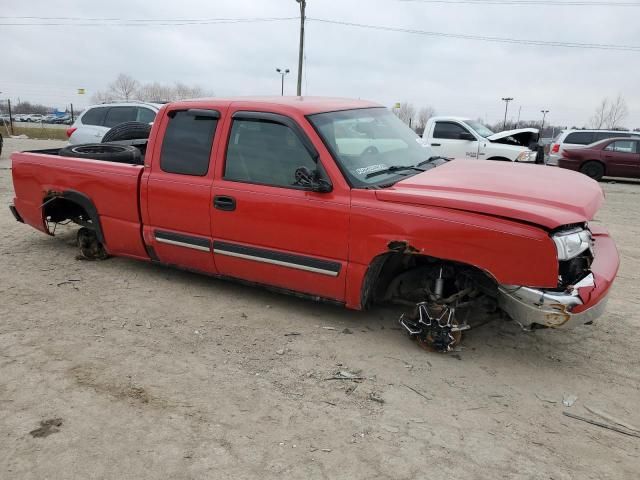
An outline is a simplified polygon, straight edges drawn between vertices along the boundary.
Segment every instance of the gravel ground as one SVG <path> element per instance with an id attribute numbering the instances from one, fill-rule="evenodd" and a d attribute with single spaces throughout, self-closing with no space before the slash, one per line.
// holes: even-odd
<path id="1" fill-rule="evenodd" d="M 640 440 L 563 416 L 563 410 L 597 419 L 586 407 L 595 408 L 640 427 L 640 359 L 638 282 L 640 275 L 640 183 L 603 184 L 608 200 L 597 219 L 610 228 L 620 247 L 622 266 L 605 316 L 595 325 L 570 331 L 523 332 L 512 322 L 494 322 L 466 334 L 461 352 L 445 355 L 423 352 L 397 329 L 396 311 L 383 309 L 359 313 L 119 257 L 100 262 L 76 261 L 73 228 L 63 229 L 54 239 L 15 222 L 4 206 L 0 212 L 0 479 L 56 479 L 347 478 L 604 479 L 637 478 L 640 470 Z M 0 204 L 12 202 L 11 171 L 0 161 Z M 8 140 L 5 150 L 37 148 L 45 142 Z M 341 369 L 360 374 L 364 381 L 326 380 Z M 561 404 L 565 395 L 578 396 L 571 408 Z"/>

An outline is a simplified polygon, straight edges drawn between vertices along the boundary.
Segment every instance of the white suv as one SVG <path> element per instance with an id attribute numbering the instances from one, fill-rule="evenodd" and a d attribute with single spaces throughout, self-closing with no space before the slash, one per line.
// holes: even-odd
<path id="1" fill-rule="evenodd" d="M 611 130 L 581 130 L 569 129 L 561 132 L 553 141 L 550 147 L 547 165 L 558 165 L 558 160 L 562 157 L 562 153 L 566 148 L 570 149 L 583 148 L 593 143 L 610 138 L 629 137 L 640 138 L 640 132 L 621 131 Z"/>
<path id="2" fill-rule="evenodd" d="M 135 121 L 143 123 L 152 123 L 162 104 L 141 102 L 123 102 L 119 103 L 113 103 L 90 106 L 79 116 L 71 127 L 66 131 L 70 144 L 100 143 L 104 135 L 113 127 L 125 122 Z"/>

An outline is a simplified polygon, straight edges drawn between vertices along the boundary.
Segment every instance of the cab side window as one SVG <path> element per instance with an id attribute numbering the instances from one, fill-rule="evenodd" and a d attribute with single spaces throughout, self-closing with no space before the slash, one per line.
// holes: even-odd
<path id="1" fill-rule="evenodd" d="M 288 126 L 272 121 L 261 119 L 234 119 L 232 126 L 225 160 L 224 179 L 234 181 L 292 188 L 296 187 L 295 170 L 300 167 L 306 167 L 313 172 L 317 167 L 316 161 L 305 147 L 296 133 Z"/>
<path id="2" fill-rule="evenodd" d="M 465 128 L 458 124 L 453 122 L 436 122 L 434 129 L 433 137 L 443 139 L 460 139 L 460 133 L 469 133 Z"/>
<path id="3" fill-rule="evenodd" d="M 164 135 L 160 158 L 160 167 L 164 172 L 196 176 L 205 176 L 208 172 L 211 153 L 217 123 L 217 119 L 212 116 L 200 116 L 188 111 L 173 111 L 168 114 L 169 122 Z"/>

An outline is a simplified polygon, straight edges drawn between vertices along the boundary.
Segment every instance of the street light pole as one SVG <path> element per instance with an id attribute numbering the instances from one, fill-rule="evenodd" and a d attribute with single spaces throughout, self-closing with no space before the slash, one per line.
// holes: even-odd
<path id="1" fill-rule="evenodd" d="M 295 0 L 300 6 L 300 22 L 299 45 L 298 72 L 297 83 L 297 96 L 301 96 L 302 76 L 303 67 L 304 49 L 304 34 L 305 18 L 306 0 Z"/>
<path id="2" fill-rule="evenodd" d="M 546 119 L 546 114 L 549 113 L 549 110 L 541 110 L 541 112 L 543 115 L 541 127 L 540 131 L 540 135 L 542 136 L 544 127 L 545 117 Z"/>
<path id="3" fill-rule="evenodd" d="M 505 112 L 504 116 L 503 129 L 507 130 L 506 129 L 506 122 L 508 107 L 508 103 L 515 99 L 512 97 L 503 97 L 502 100 L 503 101 L 505 102 Z"/>
<path id="4" fill-rule="evenodd" d="M 284 76 L 290 72 L 290 71 L 288 68 L 284 69 L 276 68 L 276 70 L 281 76 L 281 96 L 285 95 L 284 94 Z"/>

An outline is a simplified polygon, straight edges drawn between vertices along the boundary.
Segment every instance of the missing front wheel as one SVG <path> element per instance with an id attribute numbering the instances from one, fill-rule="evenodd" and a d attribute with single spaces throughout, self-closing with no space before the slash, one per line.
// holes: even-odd
<path id="1" fill-rule="evenodd" d="M 400 318 L 400 323 L 406 330 L 411 337 L 416 339 L 417 343 L 423 348 L 433 351 L 444 353 L 451 351 L 454 347 L 460 343 L 462 335 L 462 331 L 469 329 L 467 324 L 459 325 L 455 315 L 455 308 L 445 305 L 434 303 L 422 302 L 417 304 L 413 312 L 409 314 L 403 314 Z"/>

